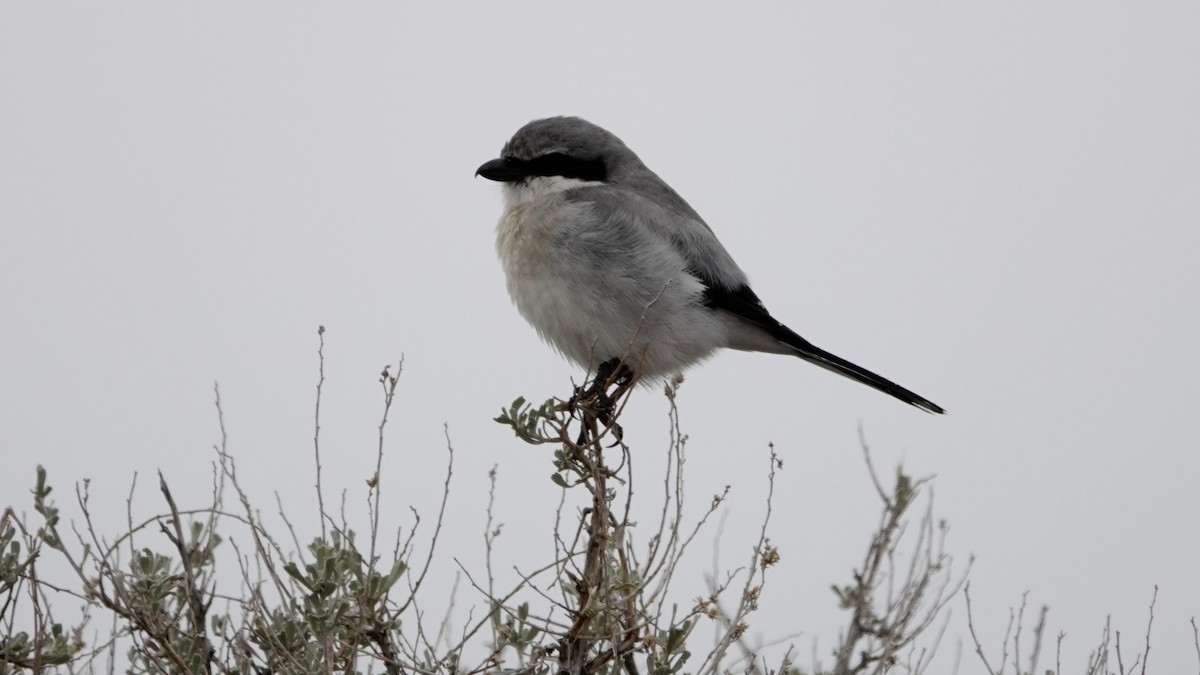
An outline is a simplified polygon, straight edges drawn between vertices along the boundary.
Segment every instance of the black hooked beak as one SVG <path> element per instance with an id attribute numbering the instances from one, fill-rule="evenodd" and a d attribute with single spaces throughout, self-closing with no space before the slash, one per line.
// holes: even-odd
<path id="1" fill-rule="evenodd" d="M 486 162 L 478 168 L 475 175 L 484 177 L 490 180 L 502 182 L 515 182 L 523 179 L 529 174 L 518 161 L 500 158 Z"/>

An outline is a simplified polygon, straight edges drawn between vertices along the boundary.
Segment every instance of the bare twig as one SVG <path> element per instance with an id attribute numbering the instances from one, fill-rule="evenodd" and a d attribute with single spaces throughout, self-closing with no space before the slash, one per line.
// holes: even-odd
<path id="1" fill-rule="evenodd" d="M 453 473 L 454 455 L 454 448 L 449 434 L 448 423 L 444 423 L 443 430 L 446 442 L 447 456 L 447 466 L 443 486 L 442 497 L 435 526 L 429 542 L 430 547 L 420 573 L 415 582 L 410 583 L 410 594 L 408 598 L 393 614 L 397 615 L 403 613 L 408 606 L 412 603 L 430 568 L 443 525 L 446 508 L 450 492 L 450 484 Z"/>
<path id="2" fill-rule="evenodd" d="M 314 432 L 313 439 L 315 470 L 315 488 L 318 506 L 318 518 L 320 523 L 322 540 L 327 538 L 326 522 L 326 513 L 323 499 L 322 478 L 322 466 L 320 454 L 320 411 L 323 385 L 325 380 L 324 371 L 324 356 L 323 352 L 325 327 L 321 324 L 318 328 L 319 345 L 318 350 L 318 372 L 319 376 L 316 391 L 314 413 Z"/>
<path id="3" fill-rule="evenodd" d="M 1200 663 L 1200 630 L 1198 630 L 1195 617 L 1194 616 L 1189 619 L 1193 630 L 1193 634 L 1194 644 L 1197 655 L 1198 663 Z M 1197 673 L 1200 673 L 1199 669 Z"/>
<path id="4" fill-rule="evenodd" d="M 193 561 L 194 551 L 185 539 L 181 521 L 176 504 L 163 475 L 159 470 L 160 489 L 170 509 L 172 530 L 163 525 L 159 525 L 163 532 L 174 545 L 179 555 L 184 573 L 184 586 L 183 590 L 189 612 L 190 628 L 190 637 L 199 639 L 201 645 L 204 668 L 206 673 L 211 673 L 215 651 L 207 635 L 207 616 L 212 600 L 205 602 L 203 585 L 197 577 Z"/>
<path id="5" fill-rule="evenodd" d="M 1149 617 L 1145 637 L 1145 650 L 1142 656 L 1142 663 L 1141 674 L 1145 675 L 1148 658 L 1150 651 L 1150 635 L 1154 618 L 1154 609 L 1157 599 L 1158 587 L 1156 583 L 1154 587 L 1154 593 L 1149 608 Z"/>

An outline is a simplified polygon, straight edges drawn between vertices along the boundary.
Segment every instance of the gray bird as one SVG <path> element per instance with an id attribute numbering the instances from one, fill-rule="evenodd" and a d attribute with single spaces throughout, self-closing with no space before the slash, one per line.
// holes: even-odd
<path id="1" fill-rule="evenodd" d="M 749 286 L 748 279 L 700 216 L 613 133 L 577 117 L 555 117 L 533 121 L 521 128 L 503 148 L 500 157 L 480 166 L 476 174 L 503 184 L 505 207 L 497 229 L 497 245 L 509 293 L 521 314 L 544 339 L 571 360 L 604 376 L 616 372 L 652 379 L 667 377 L 710 356 L 719 348 L 792 355 L 872 387 L 928 412 L 943 413 L 943 408 L 885 378 L 819 348 L 773 318 Z"/>

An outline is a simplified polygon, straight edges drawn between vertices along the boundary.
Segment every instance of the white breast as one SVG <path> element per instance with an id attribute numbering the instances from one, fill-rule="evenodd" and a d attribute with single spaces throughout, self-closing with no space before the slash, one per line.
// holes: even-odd
<path id="1" fill-rule="evenodd" d="M 576 363 L 591 368 L 613 357 L 637 357 L 643 375 L 669 375 L 707 356 L 724 342 L 725 328 L 698 301 L 704 286 L 684 270 L 684 263 L 661 244 L 637 238 L 625 242 L 626 246 L 588 246 L 604 234 L 591 220 L 589 203 L 564 198 L 566 191 L 589 183 L 560 177 L 545 177 L 505 186 L 506 208 L 497 228 L 497 249 L 504 269 L 508 291 L 520 313 L 546 341 Z M 616 253 L 629 253 L 617 259 L 608 257 Z"/>

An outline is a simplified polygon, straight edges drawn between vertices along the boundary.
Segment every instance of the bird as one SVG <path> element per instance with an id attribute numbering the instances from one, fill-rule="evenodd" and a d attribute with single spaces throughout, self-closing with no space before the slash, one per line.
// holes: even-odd
<path id="1" fill-rule="evenodd" d="M 499 157 L 477 167 L 476 175 L 502 184 L 504 207 L 496 229 L 496 245 L 510 296 L 519 312 L 547 342 L 568 359 L 602 376 L 618 374 L 627 382 L 635 378 L 644 382 L 666 379 L 724 348 L 794 356 L 873 388 L 929 413 L 944 414 L 944 408 L 877 374 L 818 347 L 775 319 L 749 285 L 749 279 L 698 213 L 613 133 L 580 117 L 560 116 L 534 120 L 520 128 L 503 147 Z"/>

